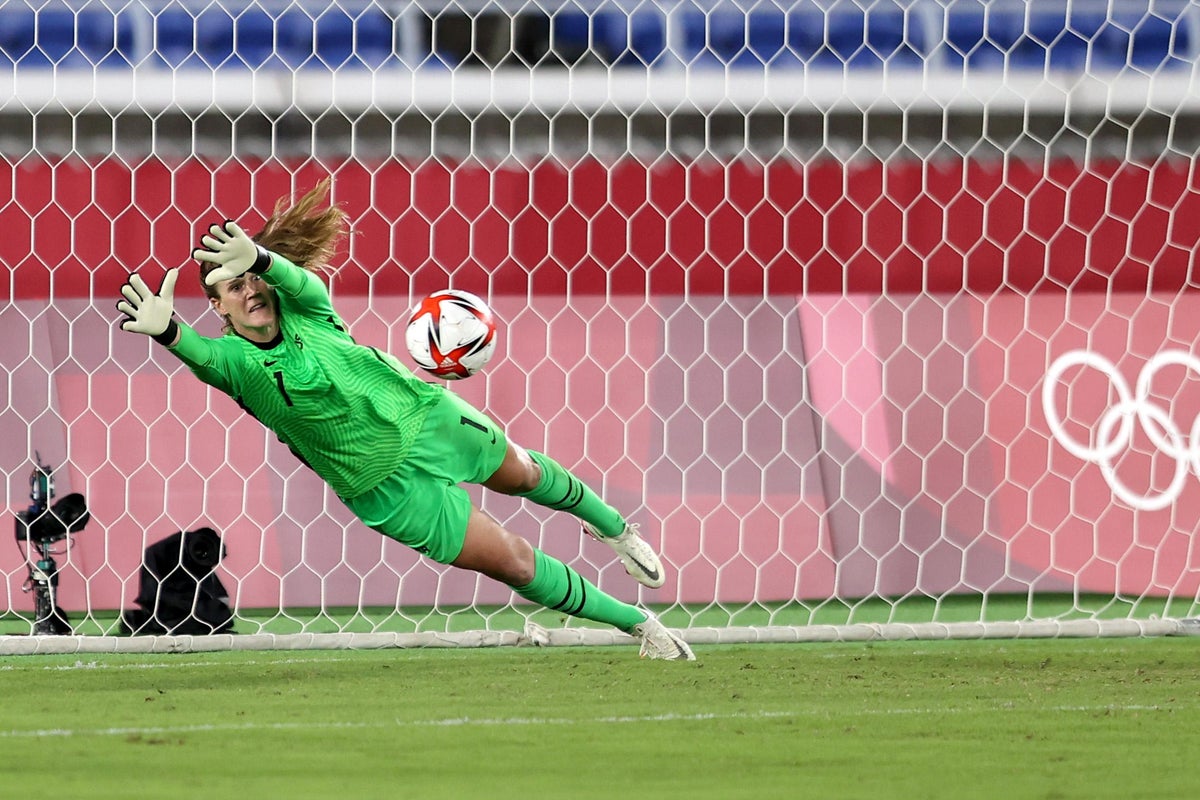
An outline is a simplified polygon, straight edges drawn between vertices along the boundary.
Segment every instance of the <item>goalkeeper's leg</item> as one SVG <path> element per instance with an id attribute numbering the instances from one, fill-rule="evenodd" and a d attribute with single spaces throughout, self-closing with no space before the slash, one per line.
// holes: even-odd
<path id="1" fill-rule="evenodd" d="M 509 441 L 507 453 L 501 466 L 484 485 L 491 489 L 522 497 L 545 507 L 570 513 L 580 519 L 587 534 L 611 547 L 620 559 L 627 572 L 638 581 L 651 588 L 663 586 L 665 576 L 659 557 L 650 545 L 642 539 L 636 525 L 627 523 L 619 512 L 600 498 L 591 488 L 549 456 L 535 451 L 527 451 Z"/>
<path id="2" fill-rule="evenodd" d="M 496 472 L 484 485 L 491 489 L 527 499 L 550 509 L 571 513 L 594 528 L 601 536 L 615 537 L 624 532 L 627 523 L 618 511 L 606 503 L 588 486 L 551 458 L 541 453 L 525 450 L 510 441 L 504 461 Z"/>
<path id="3" fill-rule="evenodd" d="M 455 566 L 479 572 L 509 585 L 519 596 L 543 606 L 577 617 L 612 625 L 642 641 L 642 656 L 670 660 L 695 660 L 687 643 L 666 628 L 651 614 L 608 595 L 563 562 L 533 547 L 525 540 L 509 532 L 473 506 L 460 555 L 451 563 Z"/>

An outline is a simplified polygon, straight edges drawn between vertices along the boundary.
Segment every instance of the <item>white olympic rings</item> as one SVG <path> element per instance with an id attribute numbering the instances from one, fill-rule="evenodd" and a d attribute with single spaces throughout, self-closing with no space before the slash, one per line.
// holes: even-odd
<path id="1" fill-rule="evenodd" d="M 1154 356 L 1143 366 L 1133 390 L 1110 360 L 1085 350 L 1075 350 L 1064 354 L 1055 360 L 1046 374 L 1042 392 L 1043 413 L 1053 436 L 1068 452 L 1080 459 L 1098 465 L 1104 478 L 1115 495 L 1134 509 L 1151 511 L 1163 509 L 1175 501 L 1182 493 L 1189 468 L 1200 477 L 1200 415 L 1193 421 L 1185 442 L 1184 434 L 1162 407 L 1154 403 L 1150 395 L 1152 381 L 1162 367 L 1179 365 L 1200 377 L 1200 359 L 1185 350 L 1167 350 Z M 1072 438 L 1056 408 L 1056 390 L 1064 372 L 1074 367 L 1089 367 L 1105 374 L 1117 395 L 1118 402 L 1099 418 L 1094 443 L 1084 443 Z M 1116 475 L 1115 458 L 1132 443 L 1134 419 L 1159 452 L 1175 461 L 1175 468 L 1168 486 L 1161 492 L 1137 493 Z"/>

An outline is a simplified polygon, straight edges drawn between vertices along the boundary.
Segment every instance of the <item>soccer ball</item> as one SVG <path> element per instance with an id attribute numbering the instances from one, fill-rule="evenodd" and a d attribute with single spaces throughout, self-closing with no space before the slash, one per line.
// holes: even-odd
<path id="1" fill-rule="evenodd" d="M 495 321 L 487 304 L 476 295 L 460 290 L 447 289 L 428 295 L 414 308 L 406 330 L 406 345 L 414 361 L 424 370 L 442 379 L 455 380 L 470 377 L 482 369 L 493 356 L 497 341 Z"/>

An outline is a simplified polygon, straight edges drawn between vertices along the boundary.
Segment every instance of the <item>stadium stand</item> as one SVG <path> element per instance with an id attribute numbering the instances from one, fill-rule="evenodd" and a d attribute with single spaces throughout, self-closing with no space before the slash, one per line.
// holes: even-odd
<path id="1" fill-rule="evenodd" d="M 788 68 L 979 70 L 1001 69 L 1074 70 L 1190 68 L 1197 51 L 1200 9 L 1187 2 L 1119 3 L 1053 0 L 982 2 L 978 0 L 932 0 L 774 4 L 764 0 L 748 3 L 631 4 L 608 1 L 587 5 L 567 4 L 517 8 L 510 26 L 545 31 L 541 48 L 520 60 L 531 65 L 598 63 L 636 68 L 704 67 L 741 69 Z M 474 25 L 481 11 L 453 3 L 419 5 L 416 13 L 391 13 L 375 3 L 302 3 L 271 4 L 155 2 L 113 3 L 21 0 L 0 5 L 0 63 L 27 69 L 153 66 L 168 68 L 251 68 L 377 69 L 399 60 L 398 43 L 407 38 L 421 43 L 411 65 L 501 64 L 517 39 L 510 30 L 487 34 L 502 37 L 499 56 L 496 41 L 479 42 L 485 26 Z M 450 34 L 456 24 L 467 31 L 462 37 Z"/>

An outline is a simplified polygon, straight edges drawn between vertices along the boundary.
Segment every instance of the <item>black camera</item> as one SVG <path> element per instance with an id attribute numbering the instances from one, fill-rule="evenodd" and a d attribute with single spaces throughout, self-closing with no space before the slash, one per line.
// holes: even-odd
<path id="1" fill-rule="evenodd" d="M 29 576 L 22 588 L 26 592 L 33 591 L 35 596 L 34 634 L 68 634 L 72 632 L 66 615 L 57 604 L 55 596 L 58 584 L 58 568 L 53 557 L 56 552 L 50 546 L 83 529 L 90 519 L 84 495 L 72 492 L 52 504 L 55 496 L 53 470 L 41 462 L 40 455 L 35 453 L 35 466 L 30 476 L 30 504 L 27 509 L 16 513 L 15 534 L 29 565 Z"/>
<path id="2" fill-rule="evenodd" d="M 233 614 L 228 603 L 228 593 L 214 570 L 226 553 L 221 538 L 213 528 L 204 527 L 196 530 L 176 532 L 146 548 L 139 574 L 139 591 L 136 600 L 138 608 L 126 610 L 121 617 L 121 632 L 134 635 L 207 635 L 232 631 L 234 624 Z"/>
<path id="3" fill-rule="evenodd" d="M 16 513 L 16 537 L 18 541 L 30 541 L 36 544 L 49 545 L 83 529 L 91 517 L 83 494 L 71 493 L 60 499 L 51 506 L 50 502 L 55 496 L 53 472 L 48 466 L 40 464 L 40 455 L 35 462 L 35 467 L 30 476 L 30 505 L 25 511 Z"/>
<path id="4" fill-rule="evenodd" d="M 216 568 L 224 554 L 225 550 L 219 535 L 211 528 L 206 527 L 193 531 L 183 532 L 181 537 L 183 553 L 182 562 L 183 566 L 193 573 L 202 576 L 207 574 Z"/>

